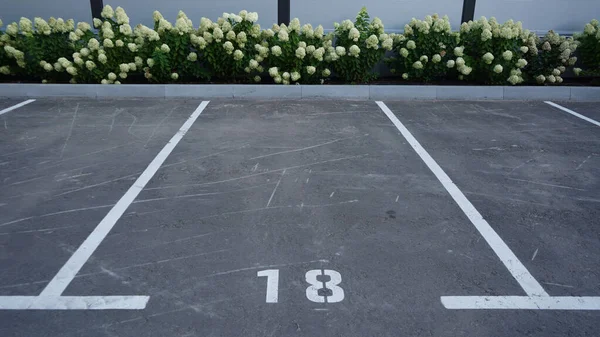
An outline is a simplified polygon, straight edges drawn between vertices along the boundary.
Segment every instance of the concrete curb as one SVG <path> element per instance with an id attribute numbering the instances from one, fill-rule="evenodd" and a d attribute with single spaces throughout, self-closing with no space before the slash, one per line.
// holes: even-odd
<path id="1" fill-rule="evenodd" d="M 132 98 L 136 97 L 151 98 L 240 98 L 297 99 L 307 98 L 320 99 L 329 98 L 385 100 L 543 100 L 572 101 L 600 101 L 600 87 L 579 87 L 557 86 L 550 87 L 534 86 L 471 86 L 385 85 L 298 85 L 285 86 L 281 85 L 215 85 L 211 84 L 199 85 L 157 84 L 127 85 L 65 84 L 0 84 L 0 97 L 81 97 L 102 99 L 107 98 Z"/>

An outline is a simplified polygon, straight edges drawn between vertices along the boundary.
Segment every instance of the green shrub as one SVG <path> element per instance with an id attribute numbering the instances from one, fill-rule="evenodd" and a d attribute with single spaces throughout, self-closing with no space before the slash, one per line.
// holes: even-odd
<path id="1" fill-rule="evenodd" d="M 264 51 L 264 54 L 271 53 L 266 59 L 266 64 L 270 75 L 276 83 L 290 84 L 291 83 L 320 83 L 331 74 L 324 61 L 325 49 L 324 45 L 327 45 L 327 41 L 323 37 L 323 26 L 318 26 L 314 31 L 311 25 L 305 25 L 301 27 L 300 22 L 297 18 L 291 21 L 287 27 L 285 24 L 279 25 L 274 25 L 272 30 L 266 30 L 264 34 L 266 41 L 263 46 L 259 45 L 256 46 L 257 50 Z"/>
<path id="2" fill-rule="evenodd" d="M 600 25 L 598 20 L 595 19 L 586 24 L 583 33 L 577 34 L 575 35 L 575 39 L 580 43 L 579 52 L 581 64 L 583 68 L 583 73 L 586 75 L 593 75 L 597 76 L 600 75 Z M 581 69 L 576 68 L 574 73 L 579 74 Z"/>
<path id="3" fill-rule="evenodd" d="M 146 27 L 136 27 L 137 31 L 140 57 L 147 60 L 144 69 L 144 75 L 150 82 L 164 83 L 175 82 L 181 80 L 191 81 L 196 80 L 208 80 L 209 72 L 199 60 L 198 54 L 205 45 L 200 43 L 192 22 L 183 11 L 179 12 L 174 26 L 164 18 L 159 12 L 153 12 L 154 30 L 150 30 Z M 198 50 L 192 48 L 193 45 L 197 46 Z"/>
<path id="4" fill-rule="evenodd" d="M 256 49 L 255 46 L 261 43 L 262 39 L 261 29 L 258 24 L 254 24 L 258 19 L 258 13 L 249 13 L 244 10 L 238 14 L 225 14 L 214 23 L 208 19 L 202 18 L 198 32 L 198 38 L 193 40 L 202 48 L 202 56 L 207 63 L 211 74 L 220 79 L 225 80 L 237 80 L 251 77 L 256 70 L 249 67 L 250 61 L 263 58 Z"/>
<path id="5" fill-rule="evenodd" d="M 335 37 L 335 47 L 332 45 L 328 46 L 327 51 L 326 59 L 331 65 L 337 75 L 346 81 L 352 83 L 367 82 L 378 77 L 372 72 L 374 66 L 381 61 L 386 51 L 392 50 L 393 46 L 393 39 L 388 35 L 384 33 L 384 26 L 382 22 L 379 18 L 374 18 L 371 23 L 369 16 L 364 6 L 358 14 L 354 23 L 349 20 L 344 20 L 341 24 L 335 23 L 335 28 L 334 35 L 327 38 L 330 40 Z"/>
<path id="6" fill-rule="evenodd" d="M 447 16 L 441 18 L 436 14 L 432 16 L 427 16 L 424 21 L 418 20 L 413 18 L 410 23 L 405 26 L 403 35 L 394 36 L 394 56 L 385 60 L 393 73 L 401 73 L 404 80 L 421 80 L 428 82 L 432 80 L 445 78 L 449 76 L 455 78 L 460 75 L 465 76 L 470 74 L 472 70 L 465 62 L 463 58 L 463 47 L 459 46 L 460 35 L 451 31 L 451 26 Z"/>
<path id="7" fill-rule="evenodd" d="M 525 55 L 529 65 L 524 70 L 531 80 L 535 80 L 538 84 L 542 84 L 546 83 L 551 84 L 563 82 L 561 75 L 565 72 L 567 67 L 575 64 L 578 58 L 570 56 L 577 48 L 577 42 L 571 38 L 567 38 L 558 34 L 551 30 L 542 38 L 535 37 L 535 47 L 528 47 L 528 53 Z"/>
<path id="8" fill-rule="evenodd" d="M 484 17 L 480 19 L 461 24 L 460 36 L 461 41 L 464 45 L 464 51 L 473 68 L 473 79 L 479 82 L 493 84 L 504 84 L 508 83 L 515 85 L 524 82 L 522 69 L 528 64 L 524 57 L 530 47 L 535 45 L 530 31 L 523 30 L 521 22 L 514 22 L 510 20 L 500 25 L 493 16 L 489 21 Z"/>

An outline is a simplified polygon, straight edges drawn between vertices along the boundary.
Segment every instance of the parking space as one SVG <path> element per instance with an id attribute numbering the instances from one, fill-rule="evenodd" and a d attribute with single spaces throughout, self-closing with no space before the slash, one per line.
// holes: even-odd
<path id="1" fill-rule="evenodd" d="M 384 102 L 419 143 L 418 147 L 373 101 L 212 101 L 204 108 L 200 100 L 106 100 L 39 100 L 0 116 L 8 125 L 0 135 L 0 293 L 8 302 L 15 295 L 36 296 L 47 291 L 73 259 L 88 248 L 90 237 L 98 242 L 62 293 L 62 297 L 150 296 L 143 310 L 106 310 L 0 310 L 0 320 L 11 324 L 0 327 L 1 336 L 135 336 L 520 336 L 594 335 L 599 327 L 599 311 L 451 310 L 440 301 L 441 296 L 530 296 L 525 275 L 515 275 L 521 266 L 552 296 L 600 296 L 600 258 L 598 228 L 600 131 L 596 126 L 542 102 Z M 461 192 L 504 241 L 495 243 L 477 223 L 478 219 L 457 199 Z M 591 104 L 562 105 L 592 118 L 600 111 Z M 425 156 L 425 150 L 454 183 L 442 180 Z M 108 220 L 115 222 L 97 241 L 97 230 Z M 498 250 L 504 242 L 518 260 L 506 261 L 507 252 Z M 118 207 L 123 215 L 110 216 Z"/>

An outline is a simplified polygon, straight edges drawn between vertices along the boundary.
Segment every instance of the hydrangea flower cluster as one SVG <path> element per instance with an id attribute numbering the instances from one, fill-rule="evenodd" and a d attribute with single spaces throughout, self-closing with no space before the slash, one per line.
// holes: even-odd
<path id="1" fill-rule="evenodd" d="M 579 51 L 581 66 L 585 69 L 575 68 L 574 72 L 578 75 L 582 73 L 587 75 L 600 76 L 600 24 L 598 20 L 595 19 L 585 25 L 583 33 L 574 35 L 575 40 L 579 43 Z M 570 61 L 569 64 L 574 63 Z M 566 53 L 562 56 L 566 56 Z"/>
<path id="2" fill-rule="evenodd" d="M 330 41 L 323 38 L 323 27 L 319 26 L 315 29 L 310 25 L 301 25 L 299 19 L 295 18 L 288 24 L 274 25 L 271 30 L 265 35 L 266 39 L 265 44 L 269 47 L 257 45 L 256 47 L 259 52 L 264 52 L 264 57 L 268 70 L 269 75 L 276 84 L 313 83 L 319 83 L 323 82 L 330 72 L 327 68 L 324 56 L 327 48 L 331 46 Z M 253 64 L 249 65 L 252 69 Z"/>
<path id="3" fill-rule="evenodd" d="M 566 71 L 566 67 L 574 65 L 578 59 L 572 55 L 578 47 L 578 42 L 572 38 L 568 38 L 559 35 L 553 31 L 549 31 L 544 37 L 540 38 L 536 37 L 535 42 L 538 47 L 535 48 L 536 54 L 528 53 L 528 60 L 530 65 L 527 69 L 527 73 L 539 84 L 545 84 L 562 83 L 563 80 L 561 75 Z"/>
<path id="4" fill-rule="evenodd" d="M 366 9 L 363 7 L 357 16 L 355 22 L 348 20 L 341 21 L 342 24 L 334 23 L 335 30 L 334 34 L 325 39 L 332 42 L 334 36 L 337 47 L 333 47 L 332 43 L 326 46 L 326 52 L 325 59 L 331 66 L 339 76 L 350 82 L 364 82 L 372 79 L 376 76 L 371 72 L 376 63 L 380 61 L 386 51 L 391 51 L 393 47 L 393 36 L 384 33 L 384 24 L 379 18 L 375 18 L 371 21 Z"/>
<path id="5" fill-rule="evenodd" d="M 404 34 L 394 36 L 394 56 L 385 60 L 393 73 L 401 73 L 404 80 L 422 80 L 426 81 L 446 77 L 450 73 L 454 76 L 465 76 L 470 74 L 472 70 L 463 58 L 464 54 L 464 47 L 458 46 L 459 40 L 458 34 L 452 32 L 448 16 L 440 17 L 436 14 L 430 16 L 426 16 L 424 20 L 418 20 L 414 18 L 404 27 Z"/>
<path id="6" fill-rule="evenodd" d="M 527 55 L 537 53 L 537 47 L 535 41 L 535 35 L 529 31 L 522 28 L 522 23 L 509 20 L 500 25 L 494 17 L 488 19 L 482 16 L 479 20 L 471 21 L 461 24 L 460 35 L 465 47 L 465 59 L 471 60 L 475 71 L 474 76 L 478 81 L 494 84 L 502 84 L 509 83 L 514 85 L 524 82 L 523 70 L 528 64 Z"/>
<path id="7" fill-rule="evenodd" d="M 586 24 L 582 33 L 570 38 L 562 37 L 552 31 L 540 38 L 522 27 L 521 23 L 510 20 L 501 24 L 494 18 L 471 21 L 461 25 L 460 33 L 452 31 L 448 18 L 432 15 L 421 20 L 413 19 L 405 26 L 403 34 L 386 34 L 384 24 L 378 17 L 371 20 L 365 8 L 360 11 L 355 21 L 347 20 L 334 24 L 335 32 L 325 35 L 322 26 L 303 25 L 296 18 L 287 25 L 276 25 L 264 30 L 257 24 L 258 14 L 253 12 L 225 13 L 214 22 L 202 17 L 197 28 L 184 12 L 180 11 L 174 22 L 170 22 L 157 11 L 153 13 L 154 26 L 132 25 L 124 9 L 105 6 L 99 18 L 93 20 L 94 32 L 88 23 L 62 19 L 22 18 L 0 31 L 0 75 L 14 75 L 38 78 L 44 82 L 66 82 L 118 84 L 144 77 L 150 81 L 164 83 L 186 80 L 195 81 L 212 77 L 227 81 L 261 81 L 261 75 L 267 73 L 275 83 L 322 83 L 334 72 L 348 83 L 368 82 L 377 76 L 371 71 L 389 50 L 394 56 L 385 60 L 393 72 L 405 80 L 427 81 L 444 78 L 456 78 L 496 84 L 519 84 L 526 80 L 543 84 L 561 83 L 563 74 L 579 60 L 572 55 L 578 51 L 582 68 L 573 68 L 575 74 L 600 75 L 600 23 L 596 19 Z"/>

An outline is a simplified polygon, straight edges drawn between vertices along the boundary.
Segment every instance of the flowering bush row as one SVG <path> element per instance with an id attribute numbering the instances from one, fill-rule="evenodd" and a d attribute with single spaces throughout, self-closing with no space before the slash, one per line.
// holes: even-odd
<path id="1" fill-rule="evenodd" d="M 322 83 L 334 75 L 348 83 L 364 83 L 375 79 L 374 66 L 384 60 L 392 72 L 407 81 L 420 82 L 447 79 L 493 84 L 517 84 L 525 82 L 543 84 L 561 83 L 563 73 L 578 62 L 573 53 L 578 49 L 581 67 L 572 69 L 575 74 L 600 75 L 600 25 L 596 19 L 585 25 L 584 32 L 571 38 L 562 37 L 552 31 L 542 37 L 522 28 L 521 23 L 510 20 L 501 24 L 495 18 L 470 21 L 462 24 L 459 31 L 452 30 L 448 17 L 428 16 L 423 20 L 412 19 L 401 34 L 386 34 L 383 23 L 378 17 L 371 20 L 365 8 L 360 11 L 355 21 L 346 20 L 334 24 L 334 31 L 326 35 L 322 26 L 302 25 L 298 19 L 264 30 L 257 24 L 258 14 L 245 11 L 235 14 L 225 13 L 215 22 L 203 17 L 198 27 L 181 11 L 173 25 L 157 11 L 153 14 L 154 27 L 139 25 L 132 28 L 127 15 L 121 7 L 114 9 L 105 5 L 100 19 L 93 19 L 94 31 L 89 23 L 82 22 L 75 24 L 72 20 L 35 18 L 33 22 L 26 18 L 8 25 L 0 34 L 0 77 L 13 76 L 17 78 L 53 82 L 118 84 L 145 81 L 159 83 L 216 81 L 237 82 L 271 82 L 285 84 L 308 83 Z"/>

